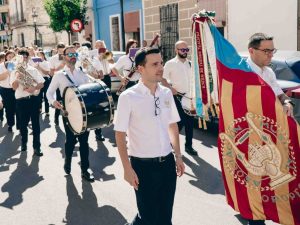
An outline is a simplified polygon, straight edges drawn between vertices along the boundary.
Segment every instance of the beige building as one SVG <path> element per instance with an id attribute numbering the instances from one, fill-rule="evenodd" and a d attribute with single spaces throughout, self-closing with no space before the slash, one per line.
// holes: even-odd
<path id="1" fill-rule="evenodd" d="M 5 45 L 9 45 L 10 40 L 11 36 L 10 37 L 11 32 L 10 32 L 8 24 L 9 24 L 9 9 L 8 0 L 0 0 L 0 37 L 1 47 L 3 47 Z"/>
<path id="2" fill-rule="evenodd" d="M 185 40 L 190 46 L 192 41 L 191 18 L 193 14 L 203 9 L 216 11 L 216 23 L 218 28 L 222 33 L 226 32 L 225 25 L 226 27 L 226 0 L 143 0 L 145 21 L 144 23 L 145 27 L 145 38 L 149 44 L 156 33 L 161 33 L 161 42 L 164 61 L 174 57 L 174 45 L 177 40 Z"/>
<path id="3" fill-rule="evenodd" d="M 9 3 L 10 20 L 9 24 L 9 28 L 11 32 L 11 40 L 10 44 L 20 46 L 32 46 L 36 44 L 46 49 L 55 47 L 58 42 L 63 42 L 68 45 L 68 36 L 67 32 L 59 32 L 55 33 L 51 28 L 49 28 L 50 23 L 50 19 L 43 6 L 43 1 L 37 0 L 10 0 Z M 89 34 L 85 35 L 85 30 L 80 33 L 74 33 L 71 38 L 71 43 L 76 40 L 81 42 L 85 40 L 87 37 L 91 36 L 92 30 L 91 26 L 88 25 L 88 33 Z M 89 18 L 93 18 L 92 11 L 92 0 L 88 0 L 88 10 L 87 14 Z"/>

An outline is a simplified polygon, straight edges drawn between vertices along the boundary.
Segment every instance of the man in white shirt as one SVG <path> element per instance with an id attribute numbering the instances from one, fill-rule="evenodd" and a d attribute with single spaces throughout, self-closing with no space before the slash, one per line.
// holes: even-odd
<path id="1" fill-rule="evenodd" d="M 50 76 L 54 76 L 56 72 L 57 72 L 63 69 L 65 65 L 65 63 L 63 59 L 63 52 L 65 47 L 64 43 L 58 43 L 57 46 L 57 54 L 56 54 L 50 58 L 49 62 L 50 64 Z M 56 109 L 55 112 L 55 116 L 54 121 L 56 126 L 57 125 L 58 127 L 59 121 L 60 110 Z M 56 93 L 56 97 L 57 101 L 61 101 L 62 99 L 62 98 L 59 91 L 57 89 Z"/>
<path id="2" fill-rule="evenodd" d="M 44 79 L 36 69 L 28 64 L 29 56 L 29 52 L 25 49 L 21 49 L 18 54 L 23 56 L 23 66 L 27 72 L 31 75 L 35 82 L 34 86 L 25 87 L 19 78 L 25 75 L 20 72 L 15 70 L 11 75 L 11 85 L 15 91 L 16 103 L 17 112 L 20 125 L 21 141 L 21 151 L 27 151 L 28 133 L 28 124 L 30 119 L 32 123 L 33 137 L 33 144 L 34 154 L 37 156 L 42 156 L 43 154 L 41 150 L 40 135 L 39 110 L 40 103 L 40 99 L 38 95 L 41 88 L 43 88 Z"/>
<path id="3" fill-rule="evenodd" d="M 154 225 L 172 225 L 172 211 L 176 186 L 176 168 L 178 177 L 182 175 L 184 171 L 184 166 L 180 150 L 178 126 L 179 116 L 170 90 L 157 83 L 162 80 L 163 68 L 161 55 L 158 49 L 150 48 L 146 48 L 137 52 L 135 59 L 138 71 L 141 75 L 141 79 L 139 83 L 123 92 L 119 98 L 114 129 L 116 132 L 116 140 L 120 157 L 124 168 L 124 178 L 130 185 L 134 187 L 137 201 L 138 213 L 131 225 L 145 224 Z M 172 152 L 172 147 L 175 153 L 175 161 Z M 126 133 L 128 137 L 128 142 L 126 147 Z M 131 157 L 129 162 L 128 155 Z"/>
<path id="4" fill-rule="evenodd" d="M 185 134 L 186 138 L 185 145 L 185 150 L 188 154 L 193 155 L 198 155 L 197 151 L 194 150 L 192 146 L 193 133 L 194 121 L 194 117 L 189 115 L 184 112 L 181 101 L 182 97 L 187 97 L 191 98 L 190 93 L 190 80 L 192 75 L 191 64 L 187 57 L 189 50 L 187 43 L 184 41 L 178 41 L 175 45 L 176 56 L 165 64 L 162 84 L 165 86 L 170 88 L 174 96 L 175 103 L 180 116 L 181 121 L 178 123 L 179 131 L 185 126 Z"/>
<path id="5" fill-rule="evenodd" d="M 79 68 L 75 68 L 75 66 L 78 54 L 73 46 L 69 46 L 65 48 L 63 53 L 64 57 L 64 61 L 66 65 L 63 71 L 58 72 L 53 78 L 51 82 L 46 95 L 50 104 L 52 104 L 55 108 L 59 110 L 64 109 L 60 102 L 55 99 L 55 93 L 58 88 L 62 97 L 63 96 L 63 92 L 66 87 L 75 85 L 78 86 L 89 82 L 88 76 Z M 71 174 L 71 163 L 73 151 L 78 138 L 80 145 L 79 149 L 81 161 L 81 172 L 82 178 L 90 182 L 94 182 L 94 176 L 88 172 L 89 166 L 89 145 L 88 143 L 89 131 L 85 131 L 85 132 L 79 135 L 75 135 L 68 126 L 66 118 L 63 118 L 63 122 L 65 130 L 66 135 L 65 150 L 65 157 L 64 170 L 66 174 Z"/>
<path id="6" fill-rule="evenodd" d="M 278 84 L 276 80 L 276 76 L 272 69 L 268 67 L 270 63 L 274 53 L 276 52 L 276 48 L 274 48 L 273 37 L 270 37 L 265 34 L 261 33 L 254 33 L 250 38 L 248 44 L 248 50 L 251 56 L 247 60 L 247 62 L 250 66 L 253 71 L 257 74 L 271 87 L 275 94 L 279 99 L 283 106 L 285 112 L 289 115 L 293 115 L 293 108 L 291 100 L 284 94 L 282 90 Z M 265 225 L 265 220 L 249 220 L 249 225 Z"/>

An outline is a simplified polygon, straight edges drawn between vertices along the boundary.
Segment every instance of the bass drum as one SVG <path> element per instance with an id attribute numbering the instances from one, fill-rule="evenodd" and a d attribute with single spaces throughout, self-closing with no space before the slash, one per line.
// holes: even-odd
<path id="1" fill-rule="evenodd" d="M 114 116 L 114 103 L 111 95 L 110 90 L 102 81 L 94 81 L 96 82 L 84 84 L 77 87 L 73 86 L 65 88 L 63 95 L 63 104 L 65 109 L 68 113 L 66 118 L 68 123 L 68 125 L 74 134 L 78 135 L 88 130 L 110 126 L 112 124 Z"/>

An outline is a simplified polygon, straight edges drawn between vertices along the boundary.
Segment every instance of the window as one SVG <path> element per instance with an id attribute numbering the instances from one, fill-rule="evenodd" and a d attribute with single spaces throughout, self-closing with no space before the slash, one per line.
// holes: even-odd
<path id="1" fill-rule="evenodd" d="M 116 16 L 112 16 L 110 17 L 110 21 L 111 39 L 111 49 L 114 51 L 121 51 L 122 48 L 121 43 L 120 23 L 120 16 L 118 15 Z"/>
<path id="2" fill-rule="evenodd" d="M 165 6 L 161 6 L 160 9 L 160 19 L 161 41 L 162 53 L 163 61 L 165 62 L 169 60 L 175 56 L 174 46 L 178 39 L 179 39 L 178 28 L 178 5 L 177 3 L 175 4 L 169 4 Z"/>

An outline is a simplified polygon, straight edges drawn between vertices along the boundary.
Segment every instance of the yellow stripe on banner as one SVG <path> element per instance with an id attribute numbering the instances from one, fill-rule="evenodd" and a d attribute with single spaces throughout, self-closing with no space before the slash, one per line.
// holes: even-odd
<path id="1" fill-rule="evenodd" d="M 262 203 L 262 199 L 261 195 L 260 186 L 259 184 L 261 180 L 261 176 L 257 176 L 252 174 L 248 172 L 248 186 L 247 190 L 249 202 L 254 220 L 263 219 L 265 219 L 264 211 Z M 247 107 L 248 111 L 257 115 L 263 115 L 262 105 L 261 98 L 261 90 L 260 86 L 248 86 L 246 91 L 246 95 Z M 252 133 L 249 138 L 249 144 L 255 144 L 253 143 L 262 144 L 262 140 L 258 137 L 258 135 Z M 259 120 L 255 120 L 253 121 L 255 125 L 255 126 L 262 130 L 262 125 Z"/>
<path id="2" fill-rule="evenodd" d="M 289 134 L 289 129 L 288 124 L 287 117 L 283 111 L 283 107 L 278 99 L 276 102 L 276 119 L 278 127 L 280 126 L 282 128 L 277 130 L 277 141 L 276 145 L 280 152 L 282 158 L 280 170 L 284 173 L 288 173 L 287 162 L 288 162 L 289 152 L 287 142 L 286 144 L 282 143 L 288 140 L 282 136 L 280 130 L 284 131 L 286 134 L 288 138 Z M 278 213 L 280 224 L 287 224 L 291 225 L 295 223 L 294 222 L 290 203 L 288 198 L 289 194 L 289 184 L 287 181 L 286 183 L 280 186 L 274 190 L 276 198 L 276 205 Z"/>
<path id="3" fill-rule="evenodd" d="M 226 132 L 226 130 L 234 120 L 233 113 L 232 101 L 231 100 L 233 85 L 229 82 L 223 79 L 222 84 L 221 102 L 224 124 L 224 128 Z M 240 211 L 238 206 L 236 192 L 235 185 L 235 181 L 233 176 L 225 165 L 223 159 L 223 169 L 225 176 L 226 182 L 230 193 L 229 193 L 234 203 L 234 209 L 239 212 Z"/>

